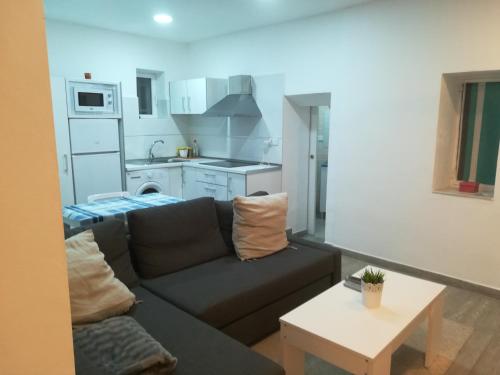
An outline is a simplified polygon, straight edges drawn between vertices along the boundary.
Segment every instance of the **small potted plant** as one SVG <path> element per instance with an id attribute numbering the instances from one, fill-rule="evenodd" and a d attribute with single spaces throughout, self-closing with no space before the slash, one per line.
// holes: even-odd
<path id="1" fill-rule="evenodd" d="M 385 275 L 382 271 L 378 270 L 376 271 L 371 268 L 366 268 L 363 273 L 361 277 L 361 282 L 362 300 L 364 305 L 368 308 L 375 308 L 380 307 Z"/>

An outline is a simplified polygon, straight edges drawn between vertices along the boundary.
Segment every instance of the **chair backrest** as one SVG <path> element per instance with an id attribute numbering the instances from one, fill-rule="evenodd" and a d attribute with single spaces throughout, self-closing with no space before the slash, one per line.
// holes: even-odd
<path id="1" fill-rule="evenodd" d="M 88 196 L 87 202 L 89 203 L 105 199 L 117 197 L 126 197 L 130 196 L 130 192 L 113 192 L 109 193 L 95 194 Z"/>

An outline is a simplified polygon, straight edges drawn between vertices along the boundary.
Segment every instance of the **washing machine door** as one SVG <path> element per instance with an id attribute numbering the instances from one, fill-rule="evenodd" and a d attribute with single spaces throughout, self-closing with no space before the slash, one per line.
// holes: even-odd
<path id="1" fill-rule="evenodd" d="M 154 193 L 162 193 L 162 189 L 160 185 L 158 183 L 154 182 L 147 182 L 140 186 L 137 190 L 135 195 L 140 195 Z"/>

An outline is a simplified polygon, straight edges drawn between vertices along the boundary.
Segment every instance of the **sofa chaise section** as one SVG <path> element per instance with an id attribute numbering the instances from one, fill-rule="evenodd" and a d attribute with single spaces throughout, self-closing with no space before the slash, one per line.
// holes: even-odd
<path id="1" fill-rule="evenodd" d="M 132 290 L 141 302 L 128 313 L 136 320 L 158 341 L 168 350 L 178 358 L 178 362 L 175 375 L 263 375 L 284 375 L 284 371 L 280 366 L 214 328 L 184 312 L 141 287 L 137 287 Z"/>
<path id="2" fill-rule="evenodd" d="M 221 329 L 278 301 L 308 286 L 324 279 L 323 284 L 328 288 L 331 284 L 331 277 L 334 261 L 332 255 L 324 252 L 312 249 L 294 249 L 290 248 L 273 255 L 253 261 L 247 261 L 243 262 L 235 256 L 225 256 L 209 262 L 150 280 L 143 280 L 142 285 L 155 294 L 179 307 L 216 328 Z M 257 324 L 252 330 L 255 334 L 260 330 Z M 273 317 L 277 324 L 273 327 L 277 329 L 278 317 Z M 296 306 L 287 306 L 289 310 Z M 260 335 L 269 333 L 265 332 Z"/>

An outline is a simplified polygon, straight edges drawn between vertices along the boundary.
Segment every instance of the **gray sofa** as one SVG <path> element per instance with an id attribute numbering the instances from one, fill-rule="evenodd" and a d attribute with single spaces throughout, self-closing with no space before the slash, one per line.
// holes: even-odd
<path id="1" fill-rule="evenodd" d="M 280 316 L 321 292 L 340 280 L 340 252 L 329 246 L 317 246 L 308 242 L 292 240 L 289 247 L 273 255 L 253 261 L 242 262 L 236 257 L 231 239 L 232 223 L 232 202 L 216 202 L 210 198 L 200 198 L 171 205 L 133 211 L 128 214 L 128 234 L 124 222 L 112 220 L 96 224 L 92 227 L 96 240 L 117 277 L 128 286 L 140 301 L 128 314 L 134 318 L 157 340 L 179 360 L 175 374 L 183 375 L 208 374 L 218 375 L 243 374 L 276 375 L 285 373 L 279 365 L 252 351 L 247 347 L 278 329 Z M 77 375 L 98 374 L 82 353 L 75 352 Z"/>

